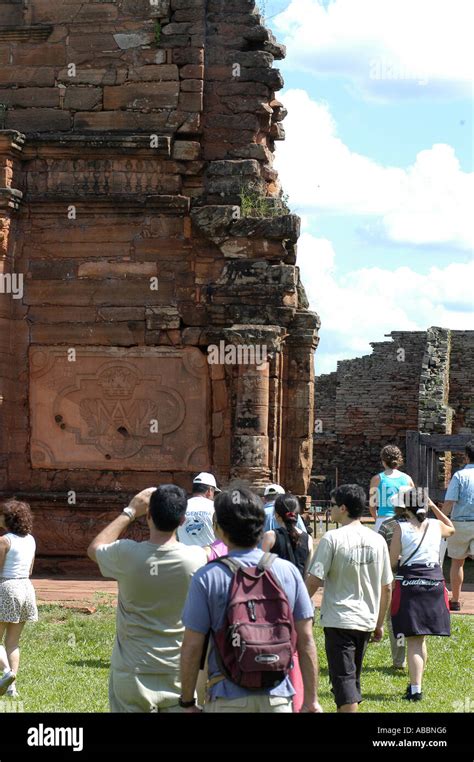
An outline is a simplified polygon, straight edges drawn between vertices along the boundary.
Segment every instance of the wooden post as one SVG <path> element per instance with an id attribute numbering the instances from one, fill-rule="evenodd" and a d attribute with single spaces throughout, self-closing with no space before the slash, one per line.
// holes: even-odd
<path id="1" fill-rule="evenodd" d="M 419 443 L 420 437 L 419 432 L 415 431 L 406 431 L 406 465 L 408 474 L 412 477 L 414 483 L 418 486 L 420 479 L 420 447 Z"/>

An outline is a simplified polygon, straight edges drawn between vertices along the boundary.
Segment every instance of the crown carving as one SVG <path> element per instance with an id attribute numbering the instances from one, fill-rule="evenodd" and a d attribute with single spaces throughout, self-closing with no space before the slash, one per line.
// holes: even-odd
<path id="1" fill-rule="evenodd" d="M 98 380 L 99 385 L 103 391 L 104 395 L 109 398 L 118 399 L 126 399 L 132 396 L 136 386 L 139 381 L 138 377 L 132 370 L 118 366 L 108 368 L 101 373 Z"/>

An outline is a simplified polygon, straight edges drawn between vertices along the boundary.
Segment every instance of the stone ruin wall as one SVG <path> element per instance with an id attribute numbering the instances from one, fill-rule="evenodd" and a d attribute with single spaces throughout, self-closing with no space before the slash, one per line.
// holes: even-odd
<path id="1" fill-rule="evenodd" d="M 338 483 L 356 482 L 368 489 L 371 476 L 380 470 L 379 452 L 383 444 L 397 444 L 404 454 L 406 430 L 418 430 L 425 433 L 474 433 L 474 394 L 472 380 L 474 373 L 474 331 L 454 331 L 433 327 L 424 332 L 391 332 L 392 341 L 372 343 L 372 355 L 339 362 L 337 371 L 315 379 L 315 419 L 322 431 L 314 434 L 313 477 L 324 474 L 334 487 L 336 466 L 338 470 Z M 439 459 L 439 483 L 444 485 L 461 462 L 460 454 L 447 454 Z"/>
<path id="2" fill-rule="evenodd" d="M 451 331 L 451 340 L 448 403 L 452 411 L 452 433 L 469 434 L 474 432 L 474 331 Z M 452 454 L 452 472 L 462 466 L 462 460 L 460 454 Z"/>
<path id="3" fill-rule="evenodd" d="M 24 274 L 23 298 L 0 293 L 1 403 L 0 412 L 2 494 L 28 498 L 35 512 L 40 571 L 79 571 L 87 542 L 136 490 L 170 480 L 188 489 L 197 470 L 212 470 L 223 485 L 238 477 L 259 487 L 268 479 L 281 481 L 296 494 L 305 496 L 311 471 L 314 365 L 319 319 L 309 311 L 295 262 L 300 220 L 282 206 L 278 177 L 272 166 L 275 141 L 283 138 L 284 107 L 274 96 L 284 83 L 273 62 L 285 53 L 262 23 L 252 0 L 88 0 L 0 0 L 0 248 L 4 273 Z M 265 346 L 268 353 L 263 364 L 208 365 L 207 348 L 218 343 Z M 239 218 L 241 185 L 251 186 L 268 199 L 269 218 Z M 158 421 L 158 431 L 150 431 L 149 421 Z"/>

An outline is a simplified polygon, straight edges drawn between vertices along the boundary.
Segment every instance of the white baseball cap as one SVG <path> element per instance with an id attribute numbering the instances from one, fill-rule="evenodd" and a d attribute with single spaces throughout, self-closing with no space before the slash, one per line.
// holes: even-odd
<path id="1" fill-rule="evenodd" d="M 264 496 L 272 495 L 277 494 L 285 494 L 285 491 L 281 485 L 277 484 L 271 484 L 266 486 L 264 492 Z"/>
<path id="2" fill-rule="evenodd" d="M 211 474 L 206 472 L 202 472 L 196 476 L 193 480 L 193 484 L 201 484 L 209 487 L 213 487 L 217 493 L 221 491 L 217 486 L 215 477 Z"/>

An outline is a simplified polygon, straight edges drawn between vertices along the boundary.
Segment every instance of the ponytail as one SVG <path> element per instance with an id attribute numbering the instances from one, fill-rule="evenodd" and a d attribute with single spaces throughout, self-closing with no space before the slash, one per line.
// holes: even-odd
<path id="1" fill-rule="evenodd" d="M 417 519 L 420 524 L 426 519 L 428 511 L 426 504 L 425 491 L 421 488 L 415 488 L 410 489 L 403 494 L 403 503 L 404 501 L 406 511 Z"/>
<path id="2" fill-rule="evenodd" d="M 415 516 L 420 524 L 425 520 L 427 513 L 426 509 L 424 508 L 418 508 L 414 513 Z"/>
<path id="3" fill-rule="evenodd" d="M 297 498 L 289 493 L 277 496 L 274 508 L 275 512 L 284 522 L 293 549 L 295 549 L 299 541 L 300 535 L 296 527 L 299 510 L 299 504 Z"/>

